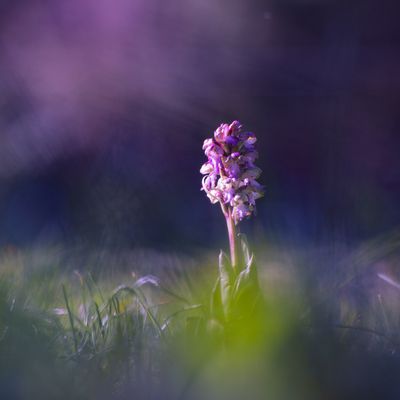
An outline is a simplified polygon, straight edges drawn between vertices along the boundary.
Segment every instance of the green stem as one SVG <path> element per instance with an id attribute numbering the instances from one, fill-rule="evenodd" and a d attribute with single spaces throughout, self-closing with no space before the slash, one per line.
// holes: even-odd
<path id="1" fill-rule="evenodd" d="M 229 242 L 230 246 L 230 252 L 232 268 L 236 271 L 237 265 L 237 260 L 236 231 L 236 227 L 233 218 L 231 210 L 229 206 L 227 214 L 225 214 L 228 231 Z"/>

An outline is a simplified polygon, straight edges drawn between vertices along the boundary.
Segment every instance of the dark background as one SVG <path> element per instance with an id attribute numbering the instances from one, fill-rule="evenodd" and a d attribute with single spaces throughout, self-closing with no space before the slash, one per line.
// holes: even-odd
<path id="1" fill-rule="evenodd" d="M 224 239 L 224 221 L 217 206 L 212 206 L 200 188 L 200 167 L 204 159 L 201 144 L 221 122 L 237 119 L 258 135 L 262 182 L 266 187 L 266 197 L 259 201 L 258 217 L 243 225 L 250 234 L 264 234 L 298 243 L 319 244 L 334 240 L 357 241 L 376 236 L 397 227 L 400 221 L 400 120 L 399 113 L 400 95 L 399 8 L 396 1 L 332 1 L 300 0 L 260 1 L 214 0 L 130 1 L 124 0 L 18 1 L 0 1 L 0 245 L 22 247 L 44 242 L 114 247 L 119 248 L 141 246 L 183 250 L 220 245 Z"/>

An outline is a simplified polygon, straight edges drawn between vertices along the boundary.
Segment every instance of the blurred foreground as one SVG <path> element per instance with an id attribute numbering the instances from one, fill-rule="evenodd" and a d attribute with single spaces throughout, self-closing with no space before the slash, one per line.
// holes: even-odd
<path id="1" fill-rule="evenodd" d="M 354 250 L 333 248 L 313 252 L 276 248 L 260 254 L 258 266 L 265 302 L 255 310 L 249 306 L 234 324 L 223 324 L 211 312 L 211 294 L 216 275 L 217 260 L 211 262 L 204 259 L 202 265 L 178 256 L 139 250 L 116 258 L 111 254 L 97 253 L 87 256 L 48 249 L 20 252 L 5 249 L 1 256 L 0 305 L 0 397 L 6 399 L 228 399 L 395 399 L 399 399 L 400 343 L 400 278 L 394 274 L 399 261 L 400 233 L 394 233 L 365 244 Z"/>

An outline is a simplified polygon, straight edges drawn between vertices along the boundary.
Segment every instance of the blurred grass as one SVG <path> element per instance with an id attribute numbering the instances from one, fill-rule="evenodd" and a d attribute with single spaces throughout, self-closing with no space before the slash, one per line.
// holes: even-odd
<path id="1" fill-rule="evenodd" d="M 397 377 L 400 370 L 400 291 L 393 282 L 399 282 L 399 233 L 395 232 L 361 246 L 353 251 L 347 250 L 334 261 L 334 273 L 328 269 L 330 251 L 302 252 L 269 249 L 267 254 L 260 253 L 259 268 L 263 302 L 255 309 L 244 302 L 241 307 L 241 316 L 226 324 L 212 310 L 212 292 L 217 272 L 217 262 L 198 265 L 186 258 L 149 252 L 131 254 L 131 262 L 122 261 L 122 266 L 109 254 L 86 256 L 89 262 L 59 249 L 3 250 L 0 260 L 0 399 L 123 399 L 127 398 L 160 399 L 329 399 L 380 398 L 391 399 L 399 398 L 400 388 Z"/>

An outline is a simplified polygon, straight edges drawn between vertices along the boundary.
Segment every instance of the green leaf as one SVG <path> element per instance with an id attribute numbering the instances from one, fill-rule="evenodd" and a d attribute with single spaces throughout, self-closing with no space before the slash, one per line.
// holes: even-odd
<path id="1" fill-rule="evenodd" d="M 234 280 L 234 272 L 231 266 L 228 258 L 226 254 L 221 250 L 219 257 L 219 270 L 220 280 L 221 300 L 223 311 L 225 318 L 227 318 L 230 312 L 231 299 L 232 295 L 232 291 Z"/>
<path id="2" fill-rule="evenodd" d="M 62 285 L 62 289 L 65 302 L 68 314 L 70 324 L 72 332 L 74 344 L 74 347 L 75 353 L 78 353 L 78 341 L 74 323 L 74 317 L 71 310 L 65 286 L 66 285 Z"/>
<path id="3" fill-rule="evenodd" d="M 243 260 L 246 267 L 248 267 L 250 266 L 252 262 L 252 258 L 254 258 L 250 254 L 248 243 L 246 235 L 242 234 L 240 234 L 240 239 L 243 257 Z"/>
<path id="4" fill-rule="evenodd" d="M 232 307 L 234 307 L 236 313 L 250 315 L 258 303 L 261 299 L 261 291 L 259 286 L 257 270 L 254 260 L 254 256 L 249 254 L 246 268 L 240 273 L 235 281 L 235 283 L 232 295 L 234 300 Z"/>
<path id="5" fill-rule="evenodd" d="M 216 281 L 212 290 L 211 297 L 211 303 L 210 305 L 211 313 L 216 319 L 223 320 L 222 304 L 221 299 L 220 278 L 219 276 Z"/>

